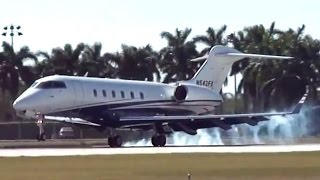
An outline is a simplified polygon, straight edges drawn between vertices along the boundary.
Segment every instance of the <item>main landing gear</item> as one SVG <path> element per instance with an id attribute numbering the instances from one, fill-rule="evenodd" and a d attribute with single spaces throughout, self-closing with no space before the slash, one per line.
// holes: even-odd
<path id="1" fill-rule="evenodd" d="M 107 129 L 108 139 L 108 145 L 111 147 L 121 147 L 123 143 L 122 137 L 119 135 L 117 135 L 114 128 L 109 128 Z"/>
<path id="2" fill-rule="evenodd" d="M 122 136 L 116 135 L 114 136 L 109 136 L 108 139 L 108 143 L 110 147 L 121 147 L 123 142 L 122 138 L 120 137 Z"/>
<path id="3" fill-rule="evenodd" d="M 37 114 L 37 119 L 38 119 L 36 123 L 39 128 L 39 134 L 37 134 L 36 139 L 39 141 L 45 141 L 46 139 L 46 137 L 44 129 L 44 116 L 40 114 Z"/>
<path id="4" fill-rule="evenodd" d="M 151 139 L 151 142 L 154 147 L 162 147 L 166 145 L 166 138 L 165 131 L 161 123 L 157 123 L 154 125 L 154 129 L 156 133 L 156 134 L 153 135 Z"/>
<path id="5" fill-rule="evenodd" d="M 165 134 L 156 134 L 152 136 L 151 141 L 153 146 L 156 147 L 162 147 L 166 145 L 166 138 Z M 118 135 L 113 135 L 108 137 L 108 142 L 109 146 L 113 148 L 114 147 L 121 147 L 123 143 L 122 137 Z"/>
<path id="6" fill-rule="evenodd" d="M 152 136 L 151 141 L 153 146 L 156 147 L 162 147 L 166 145 L 166 138 L 165 134 L 156 134 Z"/>

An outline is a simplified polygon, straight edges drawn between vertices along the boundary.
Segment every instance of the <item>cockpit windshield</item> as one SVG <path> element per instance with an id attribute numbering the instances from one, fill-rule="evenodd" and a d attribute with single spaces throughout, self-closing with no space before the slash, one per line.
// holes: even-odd
<path id="1" fill-rule="evenodd" d="M 36 80 L 30 87 L 35 87 L 38 83 Z"/>
<path id="2" fill-rule="evenodd" d="M 43 89 L 51 89 L 62 88 L 66 88 L 66 86 L 64 82 L 60 81 L 45 81 L 47 82 L 42 82 L 38 84 L 32 85 L 36 87 L 34 88 Z"/>

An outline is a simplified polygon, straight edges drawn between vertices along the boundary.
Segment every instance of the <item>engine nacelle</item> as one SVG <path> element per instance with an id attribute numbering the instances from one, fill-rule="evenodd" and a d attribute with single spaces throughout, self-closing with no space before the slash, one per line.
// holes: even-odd
<path id="1" fill-rule="evenodd" d="M 188 94 L 188 88 L 186 86 L 182 85 L 178 85 L 175 90 L 174 93 L 173 98 L 178 102 L 183 102 L 186 98 Z"/>

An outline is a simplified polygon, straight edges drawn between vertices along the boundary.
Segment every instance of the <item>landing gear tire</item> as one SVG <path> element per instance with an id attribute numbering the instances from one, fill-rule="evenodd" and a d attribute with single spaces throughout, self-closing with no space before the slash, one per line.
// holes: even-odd
<path id="1" fill-rule="evenodd" d="M 116 136 L 112 136 L 108 137 L 108 143 L 110 147 L 121 147 L 123 142 L 121 136 L 117 135 Z"/>
<path id="2" fill-rule="evenodd" d="M 116 147 L 114 145 L 114 141 L 113 136 L 109 136 L 111 137 L 108 137 L 108 143 L 110 147 Z"/>
<path id="3" fill-rule="evenodd" d="M 157 135 L 153 135 L 151 141 L 154 147 L 162 147 L 166 145 L 166 136 L 163 134 L 155 134 Z"/>
<path id="4" fill-rule="evenodd" d="M 38 141 L 45 141 L 46 140 L 46 136 L 45 133 L 40 133 L 42 134 L 38 134 L 36 138 Z"/>

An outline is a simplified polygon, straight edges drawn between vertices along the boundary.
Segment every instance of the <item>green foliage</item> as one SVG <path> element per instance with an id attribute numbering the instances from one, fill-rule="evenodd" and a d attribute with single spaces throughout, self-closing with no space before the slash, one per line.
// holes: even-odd
<path id="1" fill-rule="evenodd" d="M 187 39 L 190 34 L 192 30 L 188 28 L 182 30 L 176 29 L 175 34 L 168 32 L 162 32 L 161 37 L 167 40 L 168 44 L 167 46 L 160 50 L 160 54 L 161 58 L 159 64 L 160 70 L 166 74 L 164 80 L 165 83 L 171 82 L 173 81 L 190 79 L 196 71 L 197 67 L 197 63 L 190 63 L 189 59 L 195 58 L 198 54 L 194 41 L 188 41 Z"/>

